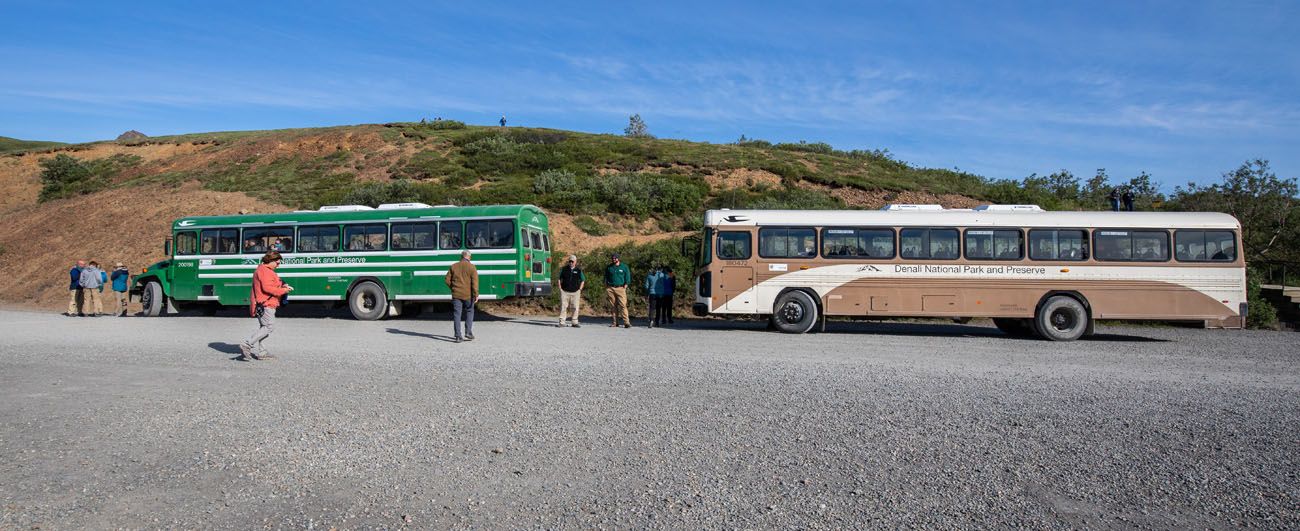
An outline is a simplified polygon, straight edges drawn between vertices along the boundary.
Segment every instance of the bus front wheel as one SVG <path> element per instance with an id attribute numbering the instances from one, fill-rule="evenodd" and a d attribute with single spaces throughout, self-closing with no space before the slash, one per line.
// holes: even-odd
<path id="1" fill-rule="evenodd" d="M 381 319 L 387 313 L 388 303 L 384 289 L 372 282 L 362 282 L 353 288 L 349 296 L 349 307 L 353 316 L 357 319 L 369 321 Z"/>
<path id="2" fill-rule="evenodd" d="M 142 289 L 141 296 L 142 312 L 144 316 L 152 317 L 156 317 L 162 314 L 165 303 L 163 291 L 159 283 L 150 281 Z"/>
<path id="3" fill-rule="evenodd" d="M 1034 324 L 1040 335 L 1046 339 L 1054 341 L 1072 341 L 1082 336 L 1088 330 L 1090 318 L 1086 309 L 1079 301 L 1072 297 L 1060 295 L 1049 298 L 1039 309 Z"/>
<path id="4" fill-rule="evenodd" d="M 810 331 L 816 323 L 818 318 L 818 309 L 814 300 L 805 291 L 792 290 L 779 296 L 774 306 L 771 322 L 779 331 L 786 333 L 805 333 Z"/>

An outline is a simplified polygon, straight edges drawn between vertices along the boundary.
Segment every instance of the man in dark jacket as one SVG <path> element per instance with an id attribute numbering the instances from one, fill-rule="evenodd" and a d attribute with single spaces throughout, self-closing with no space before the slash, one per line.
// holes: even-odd
<path id="1" fill-rule="evenodd" d="M 558 326 L 565 327 L 568 310 L 572 306 L 572 327 L 580 327 L 579 320 L 579 314 L 582 292 L 585 285 L 585 274 L 579 266 L 576 255 L 567 256 L 566 264 L 560 271 L 559 276 L 561 307 Z"/>
<path id="2" fill-rule="evenodd" d="M 85 260 L 77 260 L 69 271 L 70 277 L 69 291 L 70 295 L 68 310 L 65 315 L 72 316 L 85 316 L 82 308 L 84 301 L 84 295 L 80 283 L 81 272 L 86 266 Z"/>

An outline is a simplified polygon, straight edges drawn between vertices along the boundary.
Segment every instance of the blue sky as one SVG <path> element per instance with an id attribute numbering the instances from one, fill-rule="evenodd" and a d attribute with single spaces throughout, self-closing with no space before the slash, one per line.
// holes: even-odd
<path id="1" fill-rule="evenodd" d="M 151 135 L 381 122 L 441 116 L 485 125 L 505 113 L 510 124 L 620 133 L 630 113 L 640 113 L 657 136 L 716 142 L 732 142 L 740 135 L 777 141 L 825 141 L 841 149 L 886 149 L 914 165 L 960 169 L 999 179 L 1066 169 L 1086 178 L 1103 166 L 1115 178 L 1147 171 L 1167 188 L 1190 181 L 1208 182 L 1250 158 L 1268 158 L 1282 178 L 1300 174 L 1300 2 L 826 2 L 655 2 L 623 7 L 620 3 L 340 2 L 219 4 L 0 1 L 0 136 L 67 141 L 110 139 L 131 128 Z"/>

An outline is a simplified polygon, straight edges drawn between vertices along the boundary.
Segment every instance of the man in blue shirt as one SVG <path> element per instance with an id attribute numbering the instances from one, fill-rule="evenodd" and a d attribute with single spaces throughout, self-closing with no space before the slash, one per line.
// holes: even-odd
<path id="1" fill-rule="evenodd" d="M 651 328 L 660 325 L 658 309 L 664 285 L 664 275 L 660 267 L 654 267 L 646 277 L 644 282 L 647 295 L 649 326 Z"/>
<path id="2" fill-rule="evenodd" d="M 118 305 L 116 312 L 117 317 L 126 316 L 128 309 L 128 293 L 129 271 L 122 262 L 117 262 L 111 276 L 112 286 Z"/>

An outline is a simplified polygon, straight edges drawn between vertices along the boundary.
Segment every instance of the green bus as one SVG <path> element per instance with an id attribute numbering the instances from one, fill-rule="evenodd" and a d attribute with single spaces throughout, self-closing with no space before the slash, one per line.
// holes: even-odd
<path id="1" fill-rule="evenodd" d="M 132 294 L 140 298 L 145 316 L 156 316 L 192 306 L 213 312 L 222 305 L 248 306 L 252 275 L 266 251 L 277 250 L 285 258 L 276 273 L 296 289 L 288 298 L 290 304 L 309 301 L 337 306 L 346 304 L 356 319 L 371 320 L 417 312 L 423 303 L 452 300 L 443 278 L 464 250 L 469 250 L 480 277 L 480 300 L 549 295 L 551 243 L 547 215 L 533 205 L 431 206 L 420 203 L 399 203 L 372 207 L 355 205 L 325 206 L 317 210 L 272 214 L 190 217 L 175 220 L 164 250 L 168 258 L 154 264 L 132 278 Z"/>

